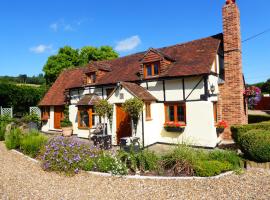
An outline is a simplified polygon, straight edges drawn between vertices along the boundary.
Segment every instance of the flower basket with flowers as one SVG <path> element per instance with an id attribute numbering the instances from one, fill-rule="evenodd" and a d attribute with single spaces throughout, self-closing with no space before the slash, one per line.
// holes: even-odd
<path id="1" fill-rule="evenodd" d="M 180 133 L 184 132 L 186 126 L 187 125 L 183 123 L 167 122 L 164 124 L 164 129 L 169 132 L 176 132 Z"/>
<path id="2" fill-rule="evenodd" d="M 218 122 L 216 126 L 216 131 L 218 135 L 224 132 L 224 129 L 228 127 L 228 125 L 226 121 L 222 120 Z"/>
<path id="3" fill-rule="evenodd" d="M 44 122 L 48 121 L 49 117 L 50 116 L 45 115 L 43 117 L 42 115 L 41 121 Z"/>

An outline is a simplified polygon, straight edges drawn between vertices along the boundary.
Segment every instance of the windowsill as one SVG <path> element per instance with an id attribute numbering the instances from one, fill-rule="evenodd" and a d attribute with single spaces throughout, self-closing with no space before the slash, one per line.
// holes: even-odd
<path id="1" fill-rule="evenodd" d="M 78 127 L 79 130 L 87 130 L 96 129 L 96 127 L 94 125 L 93 127 L 89 128 L 91 127 Z"/>
<path id="2" fill-rule="evenodd" d="M 152 118 L 146 118 L 146 121 L 152 121 Z"/>
<path id="3" fill-rule="evenodd" d="M 160 76 L 161 75 L 155 75 L 151 76 L 146 76 L 143 78 L 147 79 L 152 78 L 156 78 Z"/>

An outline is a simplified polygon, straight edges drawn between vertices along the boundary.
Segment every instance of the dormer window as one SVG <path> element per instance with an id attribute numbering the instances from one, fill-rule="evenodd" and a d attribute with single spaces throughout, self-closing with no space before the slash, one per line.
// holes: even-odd
<path id="1" fill-rule="evenodd" d="M 160 62 L 152 62 L 154 63 L 150 63 L 144 64 L 144 76 L 147 77 L 156 76 L 160 74 Z"/>
<path id="2" fill-rule="evenodd" d="M 87 74 L 87 84 L 95 83 L 96 81 L 96 73 L 91 73 Z"/>

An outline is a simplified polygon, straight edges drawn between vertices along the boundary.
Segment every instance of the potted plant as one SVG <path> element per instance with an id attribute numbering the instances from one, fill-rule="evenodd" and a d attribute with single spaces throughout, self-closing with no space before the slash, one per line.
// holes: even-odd
<path id="1" fill-rule="evenodd" d="M 61 124 L 62 132 L 63 136 L 68 137 L 72 135 L 73 130 L 72 123 L 69 119 L 69 117 L 68 106 L 65 106 L 64 113 L 64 119 L 60 121 L 62 122 L 59 124 Z"/>
<path id="2" fill-rule="evenodd" d="M 186 125 L 187 124 L 172 122 L 166 122 L 164 125 L 164 129 L 169 132 L 177 132 L 181 133 L 184 132 Z"/>
<path id="3" fill-rule="evenodd" d="M 47 122 L 49 118 L 49 116 L 47 115 L 43 116 L 42 115 L 41 121 L 43 122 Z"/>
<path id="4" fill-rule="evenodd" d="M 224 132 L 224 129 L 228 127 L 228 125 L 226 121 L 222 120 L 218 122 L 216 126 L 216 131 L 218 135 Z"/>

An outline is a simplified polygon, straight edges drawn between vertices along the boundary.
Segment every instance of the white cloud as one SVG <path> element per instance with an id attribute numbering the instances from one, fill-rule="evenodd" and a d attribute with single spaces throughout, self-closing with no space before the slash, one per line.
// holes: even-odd
<path id="1" fill-rule="evenodd" d="M 117 43 L 115 47 L 115 50 L 118 51 L 128 51 L 132 50 L 138 46 L 141 42 L 140 36 L 136 35 L 125 39 L 118 42 Z"/>
<path id="2" fill-rule="evenodd" d="M 73 31 L 75 29 L 69 24 L 65 24 L 64 27 L 64 31 Z"/>
<path id="3" fill-rule="evenodd" d="M 68 32 L 72 31 L 76 31 L 79 27 L 80 26 L 88 20 L 85 18 L 82 19 L 69 22 L 67 22 L 63 19 L 58 20 L 54 22 L 49 26 L 51 30 L 53 30 L 55 32 L 60 31 L 64 31 Z"/>
<path id="4" fill-rule="evenodd" d="M 37 54 L 46 53 L 44 52 L 52 51 L 52 45 L 48 45 L 40 44 L 40 45 L 33 47 L 30 48 L 30 51 Z"/>
<path id="5" fill-rule="evenodd" d="M 59 26 L 57 22 L 56 23 L 52 23 L 50 26 L 51 29 L 56 32 L 57 31 Z"/>

